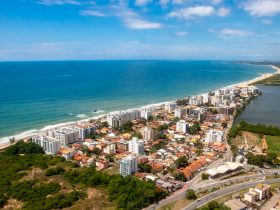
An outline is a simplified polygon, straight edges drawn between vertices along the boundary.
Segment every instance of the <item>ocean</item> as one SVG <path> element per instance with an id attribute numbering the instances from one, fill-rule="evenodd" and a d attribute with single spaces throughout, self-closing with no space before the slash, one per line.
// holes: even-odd
<path id="1" fill-rule="evenodd" d="M 206 92 L 229 85 L 255 78 L 261 74 L 275 72 L 271 67 L 220 61 L 43 61 L 37 62 L 0 62 L 0 137 L 11 136 L 30 130 L 43 128 L 44 126 L 87 118 L 114 111 L 138 107 L 145 105 L 162 102 Z"/>

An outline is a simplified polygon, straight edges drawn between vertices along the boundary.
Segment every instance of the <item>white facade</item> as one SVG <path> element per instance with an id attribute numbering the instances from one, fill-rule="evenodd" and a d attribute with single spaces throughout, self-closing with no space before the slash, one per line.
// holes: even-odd
<path id="1" fill-rule="evenodd" d="M 84 140 L 85 139 L 87 135 L 91 134 L 95 131 L 95 127 L 92 125 L 84 123 L 85 124 L 75 124 L 70 126 L 71 129 L 77 130 L 79 134 L 79 138 L 82 140 Z"/>
<path id="2" fill-rule="evenodd" d="M 137 139 L 139 138 L 133 137 L 132 140 L 131 140 L 128 142 L 129 152 L 136 155 L 143 155 L 145 154 L 144 147 L 144 141 L 142 140 Z"/>
<path id="3" fill-rule="evenodd" d="M 188 131 L 189 126 L 188 123 L 185 122 L 187 121 L 181 120 L 177 122 L 176 125 L 176 131 L 182 133 L 187 133 Z"/>
<path id="4" fill-rule="evenodd" d="M 177 108 L 177 104 L 175 103 L 166 103 L 165 106 L 165 110 L 169 111 L 167 112 L 172 112 L 173 111 Z"/>
<path id="5" fill-rule="evenodd" d="M 60 146 L 60 142 L 58 140 L 42 135 L 40 136 L 33 136 L 31 141 L 41 146 L 47 155 L 48 154 L 57 154 L 61 147 Z"/>
<path id="6" fill-rule="evenodd" d="M 222 142 L 223 140 L 223 136 L 224 132 L 219 130 L 210 129 L 206 134 L 205 141 L 207 143 Z"/>
<path id="7" fill-rule="evenodd" d="M 139 110 L 130 110 L 128 111 L 120 112 L 113 114 L 107 116 L 107 120 L 108 124 L 112 127 L 119 127 L 128 122 L 129 121 L 135 120 L 140 118 L 141 116 L 141 114 Z"/>
<path id="8" fill-rule="evenodd" d="M 143 111 L 142 109 L 140 114 L 141 118 L 143 118 L 147 120 L 148 120 L 149 116 L 153 115 L 152 114 L 152 112 L 145 109 Z"/>
<path id="9" fill-rule="evenodd" d="M 55 130 L 54 129 L 55 139 L 56 139 L 60 141 L 61 146 L 66 146 L 68 145 L 76 142 L 79 141 L 79 132 L 76 130 L 70 128 L 64 127 L 63 128 L 59 128 Z"/>
<path id="10" fill-rule="evenodd" d="M 182 118 L 185 113 L 186 115 L 186 110 L 181 108 L 177 108 L 174 110 L 175 116 L 176 117 L 177 117 L 181 119 Z"/>
<path id="11" fill-rule="evenodd" d="M 155 138 L 155 131 L 151 128 L 147 126 L 145 126 L 142 132 L 143 138 L 143 139 L 147 141 L 152 140 L 156 139 Z"/>
<path id="12" fill-rule="evenodd" d="M 116 145 L 114 144 L 110 144 L 104 148 L 103 151 L 105 153 L 109 155 L 112 155 L 116 153 Z"/>
<path id="13" fill-rule="evenodd" d="M 123 177 L 132 175 L 136 172 L 137 172 L 138 169 L 137 158 L 132 156 L 130 156 L 123 158 L 120 162 L 120 173 Z"/>

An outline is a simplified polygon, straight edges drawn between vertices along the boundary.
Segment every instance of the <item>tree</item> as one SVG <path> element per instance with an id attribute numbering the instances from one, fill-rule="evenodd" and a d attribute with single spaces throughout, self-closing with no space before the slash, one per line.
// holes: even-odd
<path id="1" fill-rule="evenodd" d="M 174 162 L 177 168 L 179 168 L 186 167 L 188 164 L 188 160 L 186 156 L 182 156 L 180 157 L 176 160 Z"/>
<path id="2" fill-rule="evenodd" d="M 141 133 L 140 132 L 136 132 L 134 133 L 133 133 L 132 137 L 137 137 L 138 139 L 142 139 L 143 137 Z"/>
<path id="3" fill-rule="evenodd" d="M 144 172 L 151 173 L 152 169 L 151 165 L 143 163 L 139 163 L 138 166 L 139 172 Z"/>
<path id="4" fill-rule="evenodd" d="M 194 191 L 195 190 L 189 189 L 187 191 L 186 189 L 185 197 L 189 200 L 193 200 L 197 199 L 197 197 Z"/>
<path id="5" fill-rule="evenodd" d="M 175 179 L 176 180 L 182 181 L 183 182 L 187 181 L 186 177 L 185 177 L 184 173 L 183 173 L 179 171 L 179 172 L 173 174 L 173 176 Z"/>
<path id="6" fill-rule="evenodd" d="M 148 115 L 148 120 L 146 121 L 150 122 L 154 120 L 154 118 L 151 114 L 149 117 Z"/>
<path id="7" fill-rule="evenodd" d="M 208 207 L 210 210 L 214 210 L 220 207 L 219 203 L 216 201 L 212 201 L 208 203 Z"/>
<path id="8" fill-rule="evenodd" d="M 209 175 L 204 173 L 202 173 L 201 176 L 202 180 L 206 180 L 209 179 Z"/>
<path id="9" fill-rule="evenodd" d="M 225 128 L 228 126 L 228 123 L 224 121 L 224 122 L 221 123 L 222 127 Z"/>

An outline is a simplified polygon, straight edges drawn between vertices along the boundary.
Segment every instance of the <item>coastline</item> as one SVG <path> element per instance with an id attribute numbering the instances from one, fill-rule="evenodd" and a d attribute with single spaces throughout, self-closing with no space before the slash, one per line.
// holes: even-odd
<path id="1" fill-rule="evenodd" d="M 70 125 L 79 122 L 86 122 L 90 120 L 96 120 L 104 118 L 108 115 L 120 112 L 139 109 L 143 109 L 151 107 L 159 107 L 167 103 L 171 103 L 176 101 L 174 99 L 173 101 L 169 101 L 152 104 L 142 106 L 137 108 L 133 108 L 117 111 L 115 111 L 103 114 L 93 117 L 83 119 L 75 121 L 73 121 L 62 123 L 50 125 L 48 125 L 40 129 L 32 130 L 23 132 L 19 134 L 11 136 L 8 136 L 0 138 L 0 150 L 5 148 L 12 144 L 8 141 L 10 140 L 8 139 L 15 138 L 15 142 L 19 140 L 29 138 L 34 135 L 44 132 L 50 129 L 58 128 L 64 126 Z M 280 73 L 280 68 L 276 66 L 272 65 L 262 65 L 264 66 L 268 66 L 275 70 L 275 72 L 273 73 L 262 74 L 262 75 L 257 77 L 253 79 L 238 83 L 222 87 L 220 89 L 228 87 L 231 87 L 243 85 L 250 85 L 255 82 L 265 79 L 266 79 Z M 200 93 L 202 94 L 198 94 L 196 95 L 201 95 L 206 93 Z"/>

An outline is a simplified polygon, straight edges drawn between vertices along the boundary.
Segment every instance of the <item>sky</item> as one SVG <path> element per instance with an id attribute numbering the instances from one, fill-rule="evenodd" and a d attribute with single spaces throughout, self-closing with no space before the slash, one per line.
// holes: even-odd
<path id="1" fill-rule="evenodd" d="M 127 59 L 169 59 L 202 60 L 279 60 L 280 56 L 280 0 L 0 0 L 0 61 L 37 60 L 94 60 Z"/>

